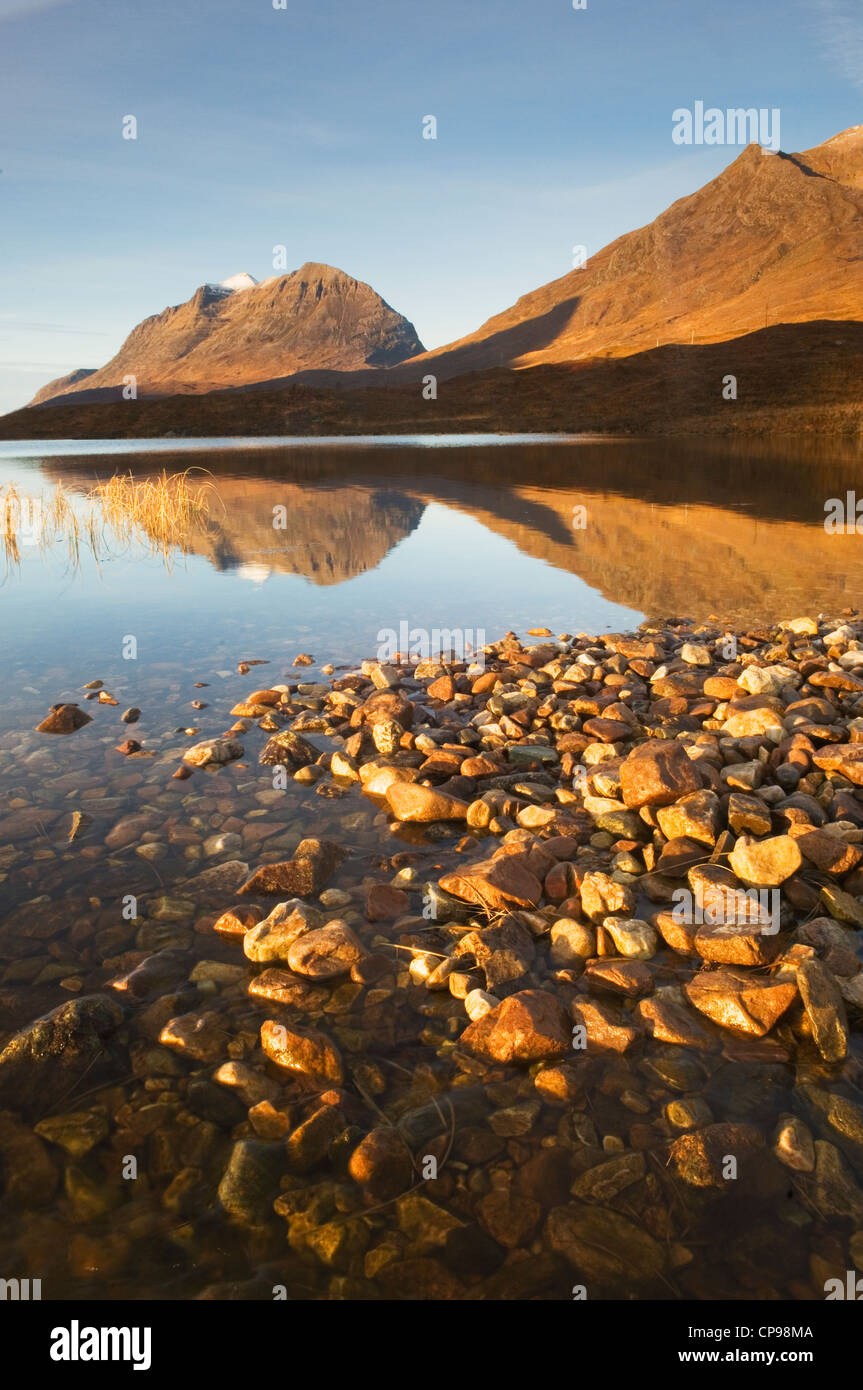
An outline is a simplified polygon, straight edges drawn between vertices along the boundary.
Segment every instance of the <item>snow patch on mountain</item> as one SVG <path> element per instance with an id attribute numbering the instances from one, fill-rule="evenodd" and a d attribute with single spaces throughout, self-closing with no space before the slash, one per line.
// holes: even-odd
<path id="1" fill-rule="evenodd" d="M 232 292 L 240 292 L 247 289 L 255 287 L 258 283 L 251 275 L 246 272 L 242 272 L 232 276 L 221 282 L 219 287 Z"/>

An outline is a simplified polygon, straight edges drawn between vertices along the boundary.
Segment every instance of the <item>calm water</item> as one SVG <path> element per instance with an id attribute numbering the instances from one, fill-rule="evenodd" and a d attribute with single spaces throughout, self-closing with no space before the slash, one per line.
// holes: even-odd
<path id="1" fill-rule="evenodd" d="M 318 679 L 324 662 L 347 668 L 376 653 L 380 629 L 466 629 L 480 641 L 543 626 L 558 634 L 629 629 L 648 615 L 763 621 L 859 605 L 863 587 L 863 540 L 826 535 L 824 502 L 859 486 L 860 454 L 852 448 L 779 453 L 772 447 L 482 439 L 438 441 L 212 441 L 140 443 L 0 446 L 0 483 L 46 499 L 58 481 L 83 510 L 87 491 L 113 474 L 207 469 L 208 519 L 167 556 L 148 554 L 105 536 L 97 560 L 85 544 L 74 561 L 62 536 L 46 548 L 23 544 L 0 589 L 3 697 L 0 703 L 0 769 L 12 815 L 36 817 L 23 839 L 7 821 L 0 835 L 0 1039 L 77 993 L 101 989 L 139 953 L 172 945 L 185 957 L 243 964 L 239 948 L 184 920 L 137 928 L 121 920 L 118 904 L 125 894 L 182 893 L 188 876 L 234 857 L 253 862 L 261 842 L 286 853 L 307 833 L 336 838 L 373 867 L 387 832 L 379 812 L 360 798 L 329 800 L 294 782 L 274 810 L 268 770 L 252 765 L 183 783 L 170 780 L 193 727 L 204 737 L 227 728 L 231 706 L 257 684 Z M 45 1280 L 44 1297 L 194 1297 L 206 1288 L 264 1291 L 281 1274 L 295 1296 L 366 1296 L 333 1288 L 331 1269 L 281 1270 L 284 1236 L 226 1229 L 213 1209 L 213 1187 L 224 1164 L 232 1121 L 200 1106 L 206 1131 L 197 1144 L 163 1117 L 157 1133 L 123 1129 L 126 1101 L 139 1108 L 143 1088 L 173 1105 L 172 1072 L 143 1057 L 141 1037 L 132 1040 L 135 1076 L 77 1085 L 72 1098 L 26 1099 L 28 1124 L 70 1110 L 103 1105 L 112 1133 L 38 1183 L 2 1238 L 3 1267 Z M 743 1068 L 709 1083 L 716 1117 L 734 1118 L 787 1102 L 780 1074 L 774 1099 Z M 85 705 L 95 721 L 70 739 L 45 739 L 32 731 L 53 702 L 84 699 L 83 685 L 101 679 L 119 705 Z M 206 1006 L 223 1009 L 226 1033 L 254 1033 L 259 1021 L 244 997 L 217 993 Z M 730 1296 L 727 1274 L 714 1264 L 663 1295 Z M 597 1099 L 599 1134 L 623 1132 L 633 1116 L 619 1107 L 614 1087 Z M 783 1219 L 780 1246 L 796 1278 L 806 1251 L 796 1224 Z M 148 819 L 134 844 L 105 846 L 113 826 L 131 811 Z M 140 1153 L 144 1181 L 135 1187 L 117 1180 L 117 1154 Z M 760 1297 L 773 1280 L 755 1240 L 749 1292 Z M 155 757 L 128 761 L 113 749 L 131 732 Z M 428 1099 L 421 1085 L 395 1079 L 397 1108 Z M 419 1041 L 422 1019 L 398 1057 L 433 1067 Z M 212 853 L 204 841 L 219 832 L 239 836 L 240 849 Z M 190 1200 L 164 1190 L 178 1173 L 188 1174 Z M 76 809 L 89 817 L 73 846 L 66 839 Z M 118 718 L 129 704 L 141 707 L 142 719 L 130 730 Z M 519 1296 L 569 1297 L 567 1290 L 539 1287 Z M 694 1061 L 690 1088 L 700 1092 L 709 1079 Z M 298 673 L 291 662 L 302 651 L 315 659 Z M 238 660 L 270 663 L 238 675 Z M 134 661 L 122 656 L 130 635 L 138 647 Z M 272 525 L 279 507 L 288 520 L 284 530 Z M 334 1214 L 315 1187 L 325 1221 Z"/>
<path id="2" fill-rule="evenodd" d="M 352 661 L 374 652 L 381 627 L 484 629 L 489 639 L 539 624 L 566 631 L 617 630 L 657 614 L 761 620 L 852 604 L 861 591 L 863 549 L 857 536 L 828 536 L 823 529 L 825 499 L 855 488 L 861 475 L 859 453 L 849 448 L 780 455 L 769 449 L 639 443 L 455 441 L 299 441 L 278 447 L 267 441 L 143 441 L 130 453 L 128 443 L 0 444 L 0 485 L 13 481 L 22 493 L 49 495 L 56 481 L 82 498 L 94 483 L 113 474 L 206 469 L 211 488 L 208 526 L 187 539 L 170 564 L 116 546 L 97 563 L 87 552 L 72 569 L 62 543 L 45 555 L 23 545 L 21 566 L 8 572 L 0 596 L 5 672 L 13 696 L 22 679 L 42 691 L 45 678 L 77 684 L 92 662 L 113 681 L 136 685 L 164 661 L 230 665 L 250 639 L 277 663 L 312 645 L 317 660 Z M 139 639 L 135 673 L 120 658 L 121 637 L 131 632 Z M 273 529 L 274 508 L 286 508 L 287 528 Z"/>

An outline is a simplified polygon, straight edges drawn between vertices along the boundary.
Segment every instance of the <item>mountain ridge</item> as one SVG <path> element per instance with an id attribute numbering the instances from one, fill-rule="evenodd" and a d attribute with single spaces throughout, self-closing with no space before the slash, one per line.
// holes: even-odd
<path id="1" fill-rule="evenodd" d="M 621 235 L 575 269 L 531 291 L 467 336 L 427 352 L 410 324 L 369 287 L 328 266 L 311 261 L 296 271 L 235 290 L 224 286 L 253 278 L 244 273 L 217 287 L 204 285 L 186 302 L 139 323 L 110 364 L 95 371 L 81 370 L 42 389 L 32 404 L 78 405 L 89 412 L 121 397 L 117 378 L 126 373 L 136 376 L 138 393 L 143 398 L 311 388 L 317 392 L 416 386 L 431 375 L 439 381 L 477 379 L 478 410 L 486 419 L 492 374 L 568 367 L 577 372 L 588 365 L 625 359 L 647 362 L 629 375 L 639 388 L 651 370 L 658 383 L 667 378 L 667 364 L 654 371 L 652 352 L 661 347 L 741 343 L 763 379 L 762 348 L 752 336 L 785 327 L 802 331 L 770 339 L 776 350 L 791 354 L 777 365 L 778 377 L 818 333 L 803 335 L 806 326 L 863 322 L 863 126 L 854 126 L 801 153 L 769 152 L 756 143 L 745 147 L 713 180 L 671 204 L 650 223 Z M 832 340 L 825 340 L 838 389 L 824 397 L 846 412 L 857 404 Z M 541 396 L 547 421 L 562 419 L 544 377 L 542 390 L 528 389 L 531 414 Z M 230 405 L 232 422 L 247 414 L 249 433 L 257 405 L 252 399 Z M 187 429 L 196 412 L 180 412 L 177 427 Z M 769 390 L 762 388 L 758 410 L 770 410 Z M 638 427 L 637 409 L 625 415 L 626 429 Z M 654 428 L 653 412 L 644 400 L 639 407 Z M 787 379 L 775 400 L 789 401 Z M 285 349 L 286 318 L 294 335 Z M 325 312 L 314 317 L 322 298 Z"/>

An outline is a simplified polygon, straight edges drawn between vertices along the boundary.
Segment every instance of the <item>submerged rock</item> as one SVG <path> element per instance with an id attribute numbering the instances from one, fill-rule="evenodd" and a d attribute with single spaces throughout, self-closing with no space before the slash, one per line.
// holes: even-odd
<path id="1" fill-rule="evenodd" d="M 63 1004 L 29 1025 L 9 1040 L 0 1052 L 0 1095 L 5 1103 L 30 1111 L 48 1106 L 61 1095 L 71 1092 L 76 1080 L 86 1075 L 90 1084 L 121 1065 L 118 1052 L 112 1041 L 124 1018 L 124 1011 L 116 1001 L 103 994 L 81 995 Z"/>
<path id="2" fill-rule="evenodd" d="M 471 1051 L 492 1061 L 527 1063 L 565 1056 L 571 1045 L 571 1029 L 564 1009 L 553 995 L 540 990 L 526 990 L 510 996 L 489 1013 L 469 1024 L 460 1042 Z"/>
<path id="3" fill-rule="evenodd" d="M 215 738 L 195 744 L 183 754 L 184 762 L 194 767 L 203 767 L 213 765 L 222 765 L 242 757 L 244 752 L 243 746 L 237 740 L 226 738 Z"/>
<path id="4" fill-rule="evenodd" d="M 92 721 L 92 717 L 88 715 L 73 703 L 60 703 L 52 706 L 47 716 L 36 728 L 36 732 L 55 734 L 70 734 Z"/>

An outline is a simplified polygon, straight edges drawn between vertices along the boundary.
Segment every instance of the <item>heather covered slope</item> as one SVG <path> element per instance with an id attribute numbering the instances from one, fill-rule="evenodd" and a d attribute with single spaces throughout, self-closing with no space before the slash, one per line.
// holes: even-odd
<path id="1" fill-rule="evenodd" d="M 42 439 L 313 435 L 420 434 L 546 431 L 643 434 L 798 434 L 802 432 L 857 436 L 863 431 L 863 323 L 818 322 L 770 328 L 730 342 L 691 346 L 666 346 L 630 356 L 578 363 L 551 363 L 520 371 L 498 369 L 441 381 L 437 399 L 425 399 L 419 381 L 394 382 L 391 374 L 370 374 L 368 389 L 339 389 L 300 382 L 279 383 L 267 389 L 248 389 L 99 404 L 64 403 L 62 397 L 51 407 L 21 410 L 0 418 L 0 439 Z M 737 399 L 724 399 L 723 383 L 730 374 L 737 379 Z"/>
<path id="2" fill-rule="evenodd" d="M 670 343 L 708 342 L 737 337 L 771 325 L 826 319 L 856 319 L 863 316 L 863 129 L 850 130 L 801 155 L 770 154 L 750 144 L 720 175 L 695 193 L 676 202 L 649 225 L 621 236 L 577 269 L 527 295 L 472 334 L 424 357 L 427 369 L 446 376 L 501 366 L 524 367 L 609 355 L 625 355 Z"/>

